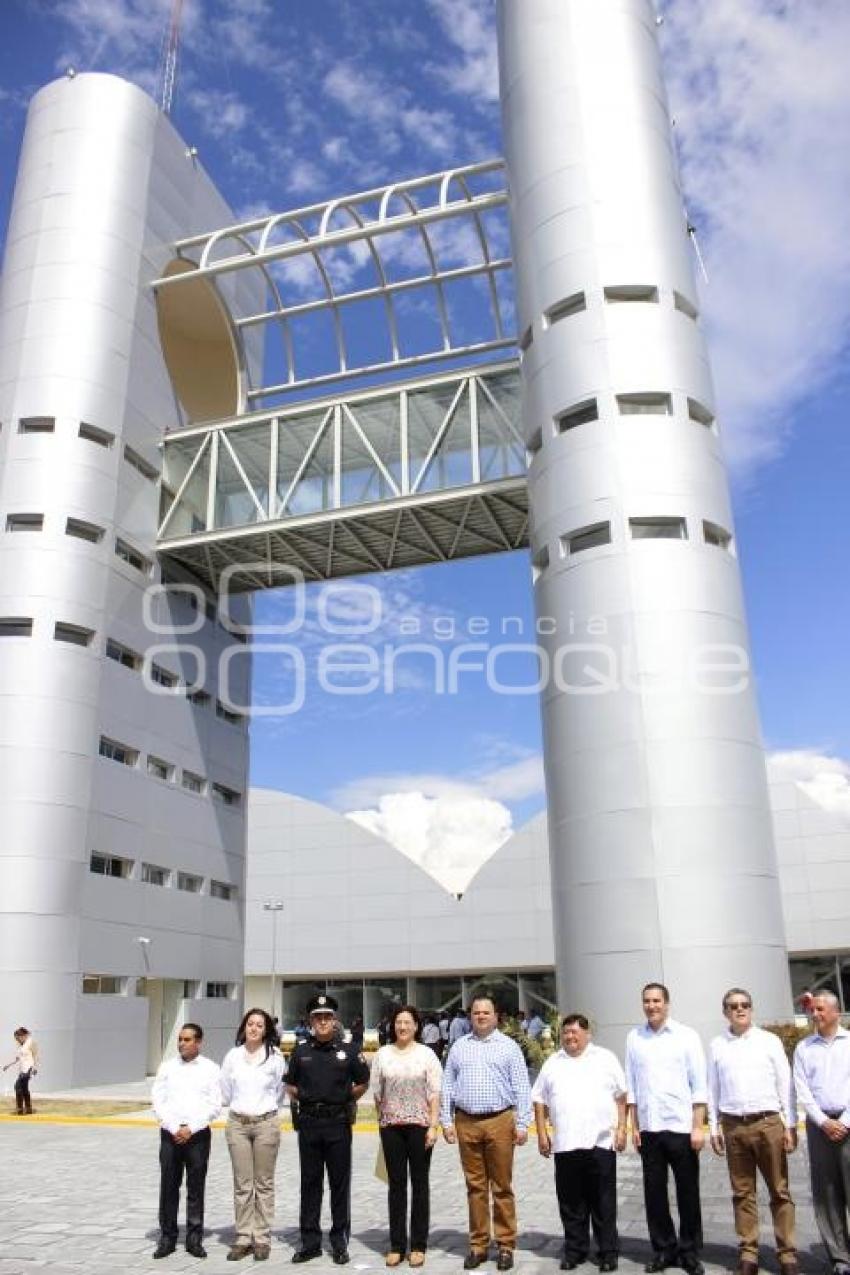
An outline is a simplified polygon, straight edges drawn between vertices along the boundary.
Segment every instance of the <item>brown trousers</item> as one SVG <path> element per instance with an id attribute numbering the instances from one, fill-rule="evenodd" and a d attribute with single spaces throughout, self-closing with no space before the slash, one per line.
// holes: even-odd
<path id="1" fill-rule="evenodd" d="M 499 1248 L 514 1250 L 517 1236 L 516 1206 L 512 1187 L 512 1173 L 514 1149 L 515 1113 L 511 1108 L 494 1116 L 478 1117 L 459 1111 L 455 1112 L 455 1127 L 468 1198 L 470 1250 L 477 1253 L 486 1252 L 491 1239 L 490 1198 L 492 1193 L 493 1219 L 493 1232 Z"/>
<path id="2" fill-rule="evenodd" d="M 267 1118 L 243 1124 L 232 1113 L 226 1126 L 225 1135 L 232 1164 L 234 1190 L 235 1244 L 248 1247 L 254 1244 L 269 1245 L 275 1209 L 275 1168 L 281 1135 L 278 1115 L 276 1111 Z"/>
<path id="3" fill-rule="evenodd" d="M 759 1232 L 756 1174 L 760 1172 L 768 1189 L 776 1243 L 776 1249 L 780 1262 L 796 1261 L 795 1207 L 790 1195 L 787 1156 L 784 1146 L 784 1126 L 779 1114 L 751 1121 L 737 1117 L 721 1115 L 721 1124 L 726 1146 L 727 1165 L 732 1189 L 735 1227 L 739 1240 L 739 1259 L 758 1262 Z"/>

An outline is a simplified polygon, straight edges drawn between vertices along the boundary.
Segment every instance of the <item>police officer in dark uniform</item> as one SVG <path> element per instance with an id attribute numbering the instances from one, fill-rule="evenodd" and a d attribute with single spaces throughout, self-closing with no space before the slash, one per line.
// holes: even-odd
<path id="1" fill-rule="evenodd" d="M 328 1175 L 331 1201 L 332 1224 L 330 1235 L 333 1261 L 340 1266 L 349 1262 L 349 1253 L 352 1123 L 355 1103 L 368 1088 L 370 1070 L 356 1045 L 343 1043 L 336 1035 L 338 1002 L 329 995 L 318 995 L 308 1003 L 307 1009 L 312 1035 L 297 1044 L 291 1055 L 285 1081 L 290 1098 L 297 1102 L 301 1187 L 300 1210 L 300 1249 L 293 1255 L 292 1262 L 302 1263 L 322 1255 L 320 1218 L 325 1167 Z"/>

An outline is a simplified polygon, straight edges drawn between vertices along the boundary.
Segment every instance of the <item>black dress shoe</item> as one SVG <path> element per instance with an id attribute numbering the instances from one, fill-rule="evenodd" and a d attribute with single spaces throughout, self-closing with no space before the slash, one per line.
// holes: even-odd
<path id="1" fill-rule="evenodd" d="M 564 1257 L 560 1263 L 560 1270 L 574 1270 L 583 1263 L 584 1259 L 568 1257 Z"/>
<path id="2" fill-rule="evenodd" d="M 176 1249 L 176 1243 L 171 1240 L 161 1240 L 152 1255 L 153 1259 L 157 1260 L 162 1259 L 174 1253 Z"/>
<path id="3" fill-rule="evenodd" d="M 297 1251 L 293 1254 L 291 1259 L 292 1263 L 297 1264 L 306 1262 L 322 1256 L 322 1251 L 320 1247 L 314 1247 L 312 1248 L 305 1248 Z"/>
<path id="4" fill-rule="evenodd" d="M 192 1240 L 186 1242 L 186 1251 L 188 1255 L 196 1258 L 203 1259 L 207 1257 L 207 1252 L 199 1240 Z"/>
<path id="5" fill-rule="evenodd" d="M 339 1248 L 332 1251 L 332 1260 L 335 1265 L 344 1265 L 350 1263 L 350 1257 L 346 1248 Z"/>
<path id="6" fill-rule="evenodd" d="M 599 1271 L 602 1273 L 612 1272 L 618 1270 L 618 1260 L 615 1258 L 608 1258 L 600 1261 L 599 1266 Z"/>
<path id="7" fill-rule="evenodd" d="M 681 1259 L 681 1268 L 690 1275 L 705 1275 L 705 1270 L 704 1266 L 698 1258 Z"/>
<path id="8" fill-rule="evenodd" d="M 512 1269 L 514 1264 L 513 1250 L 503 1248 L 499 1250 L 496 1266 L 498 1271 L 507 1271 Z"/>
<path id="9" fill-rule="evenodd" d="M 662 1255 L 656 1255 L 651 1261 L 644 1266 L 645 1275 L 656 1275 L 656 1273 L 664 1271 L 669 1268 L 677 1265 L 676 1259 L 666 1257 Z"/>
<path id="10" fill-rule="evenodd" d="M 464 1260 L 463 1265 L 464 1270 L 473 1270 L 487 1261 L 487 1252 L 480 1252 L 470 1251 Z"/>

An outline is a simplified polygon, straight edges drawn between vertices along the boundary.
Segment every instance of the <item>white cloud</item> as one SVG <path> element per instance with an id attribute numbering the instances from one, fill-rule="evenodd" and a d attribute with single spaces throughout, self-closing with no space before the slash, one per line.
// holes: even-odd
<path id="1" fill-rule="evenodd" d="M 251 109 L 235 92 L 206 88 L 193 88 L 187 95 L 187 99 L 192 108 L 202 118 L 206 132 L 216 139 L 228 138 L 242 131 L 251 121 Z"/>
<path id="2" fill-rule="evenodd" d="M 380 797 L 376 809 L 350 811 L 347 816 L 363 827 L 387 840 L 452 893 L 462 894 L 478 870 L 508 838 L 512 831 L 511 812 L 498 801 L 480 797 L 426 796 L 422 791 L 389 792 Z"/>
<path id="3" fill-rule="evenodd" d="M 844 0 L 747 0 L 668 0 L 663 36 L 667 77 L 691 215 L 697 222 L 710 276 L 704 302 L 729 459 L 740 472 L 780 453 L 786 441 L 793 407 L 831 373 L 847 342 L 850 307 L 850 85 L 845 52 L 850 45 L 850 8 Z"/>
<path id="4" fill-rule="evenodd" d="M 768 756 L 768 770 L 772 780 L 796 782 L 805 793 L 826 810 L 850 817 L 850 763 L 843 759 L 819 752 L 813 749 L 777 751 Z"/>
<path id="5" fill-rule="evenodd" d="M 450 801 L 491 800 L 501 803 L 520 801 L 544 793 L 543 757 L 536 753 L 526 753 L 513 749 L 513 760 L 494 767 L 490 758 L 483 754 L 484 765 L 465 774 L 449 775 L 436 772 L 388 773 L 365 776 L 350 781 L 333 792 L 330 799 L 336 808 L 347 809 L 378 806 L 386 794 L 417 793 L 429 798 L 442 798 Z"/>
<path id="6" fill-rule="evenodd" d="M 490 0 L 428 0 L 428 5 L 449 40 L 459 51 L 459 58 L 435 68 L 435 72 L 445 87 L 475 104 L 488 106 L 498 101 L 498 75 L 494 17 L 495 7 Z"/>

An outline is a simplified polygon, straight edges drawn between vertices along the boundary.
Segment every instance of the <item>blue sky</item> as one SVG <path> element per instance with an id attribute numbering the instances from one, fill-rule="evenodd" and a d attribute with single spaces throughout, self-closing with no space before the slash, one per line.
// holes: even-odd
<path id="1" fill-rule="evenodd" d="M 733 481 L 737 540 L 745 583 L 765 740 L 784 772 L 818 787 L 837 808 L 850 810 L 850 709 L 847 668 L 850 609 L 847 592 L 850 387 L 847 359 L 850 282 L 850 90 L 843 56 L 850 44 L 850 7 L 840 0 L 666 0 L 661 31 L 686 194 L 710 277 L 701 294 Z M 271 212 L 501 153 L 492 3 L 482 0 L 186 0 L 174 122 L 240 216 Z M 535 696 L 494 696 L 472 675 L 457 696 L 429 694 L 421 668 L 393 695 L 333 700 L 311 689 L 302 712 L 254 724 L 252 779 L 349 809 L 376 809 L 383 798 L 404 796 L 374 826 L 438 865 L 449 856 L 465 863 L 543 806 L 538 709 Z M 34 90 L 66 69 L 111 71 L 156 92 L 160 46 L 169 6 L 152 0 L 5 0 L 0 7 L 0 224 L 5 226 L 26 103 Z M 515 616 L 531 630 L 528 558 L 515 554 L 369 580 L 380 591 L 389 632 L 416 616 L 424 631 L 451 623 L 462 640 L 470 616 Z M 276 679 L 262 664 L 256 678 L 261 695 Z"/>

